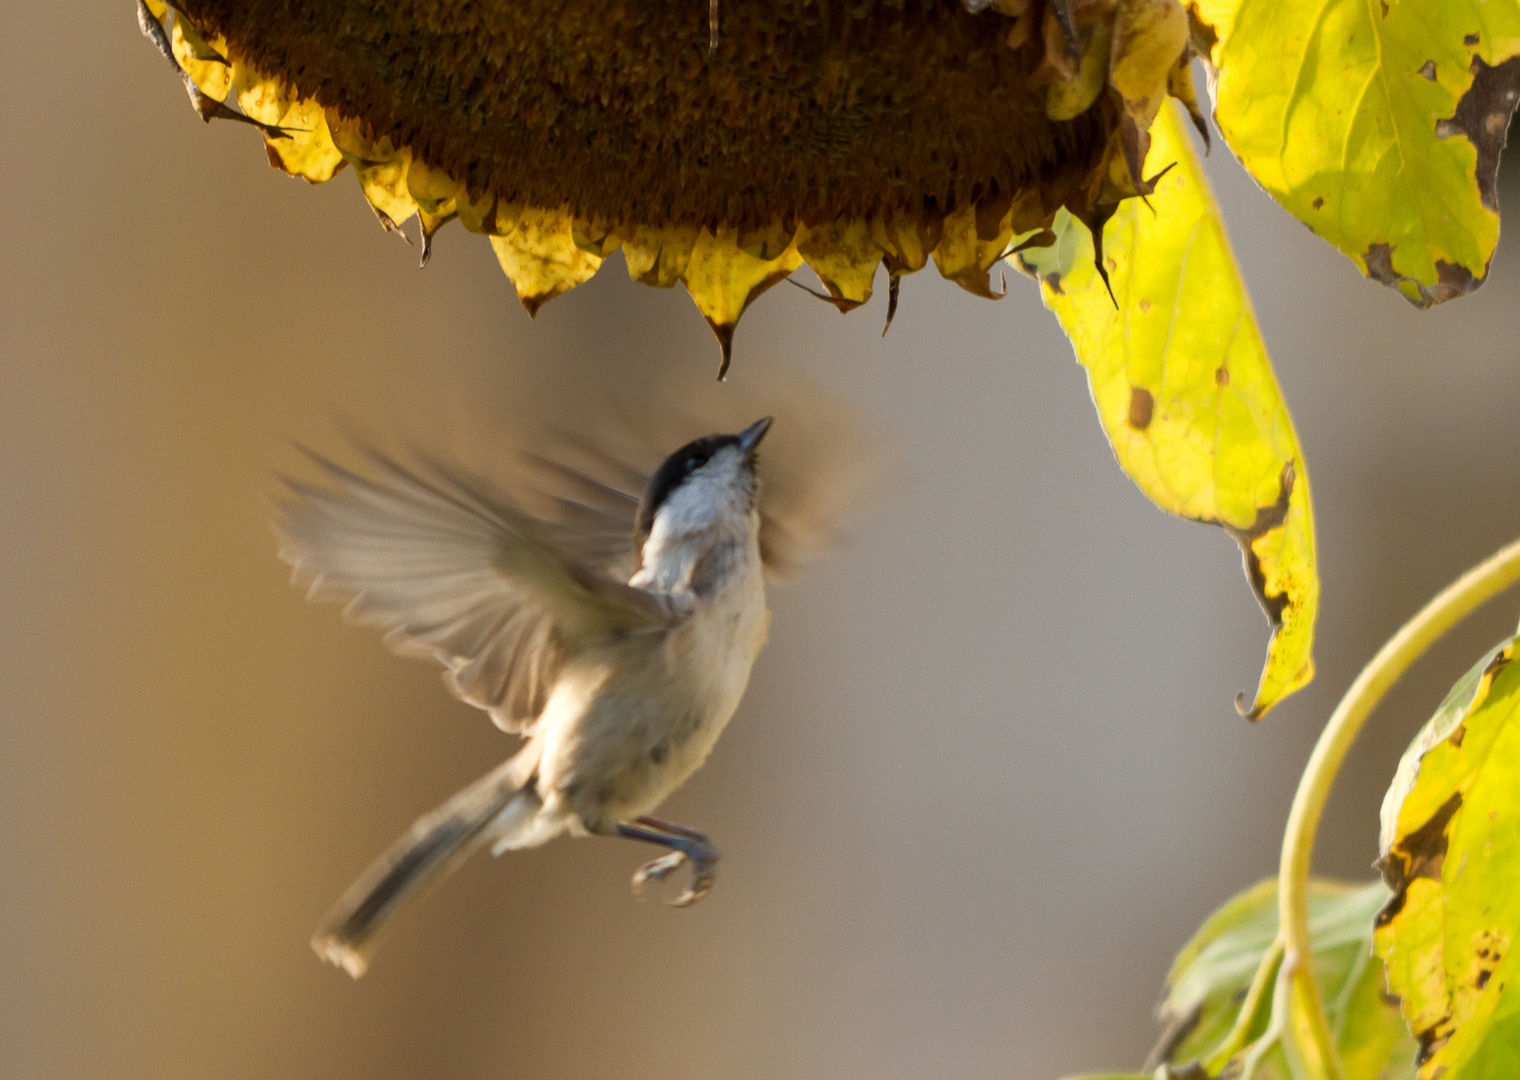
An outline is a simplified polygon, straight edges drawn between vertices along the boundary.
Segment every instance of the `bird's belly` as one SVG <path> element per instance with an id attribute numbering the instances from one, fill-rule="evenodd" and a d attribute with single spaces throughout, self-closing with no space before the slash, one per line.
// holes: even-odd
<path id="1" fill-rule="evenodd" d="M 753 616 L 715 626 L 706 617 L 678 626 L 636 663 L 622 655 L 586 680 L 585 691 L 561 695 L 559 687 L 546 712 L 545 751 L 540 768 L 540 792 L 572 814 L 587 831 L 604 832 L 620 822 L 648 814 L 703 764 L 741 700 L 764 635 L 765 610 L 762 606 Z"/>

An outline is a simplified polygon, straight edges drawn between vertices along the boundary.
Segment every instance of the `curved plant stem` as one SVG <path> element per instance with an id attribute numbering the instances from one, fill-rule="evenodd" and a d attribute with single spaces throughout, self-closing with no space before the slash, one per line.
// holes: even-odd
<path id="1" fill-rule="evenodd" d="M 1460 620 L 1520 579 L 1520 540 L 1505 547 L 1440 593 L 1390 639 L 1358 676 L 1329 719 L 1318 740 L 1295 793 L 1284 838 L 1279 871 L 1279 915 L 1284 956 L 1278 979 L 1289 979 L 1291 988 L 1288 1029 L 1292 1032 L 1309 1074 L 1319 1080 L 1341 1080 L 1342 1071 L 1312 963 L 1308 908 L 1308 886 L 1314 842 L 1328 793 L 1351 745 L 1371 710 L 1418 657 Z"/>
<path id="2" fill-rule="evenodd" d="M 1205 1071 L 1210 1075 L 1219 1075 L 1225 1067 L 1247 1044 L 1247 1038 L 1263 1005 L 1283 954 L 1283 943 L 1280 933 L 1266 953 L 1253 978 L 1234 1024 L 1223 1040 L 1210 1054 L 1205 1063 Z"/>
<path id="3" fill-rule="evenodd" d="M 1252 1044 L 1244 1059 L 1239 1080 L 1253 1080 L 1259 1067 L 1266 1055 L 1279 1041 L 1283 1035 L 1283 1018 L 1289 1011 L 1287 998 L 1292 991 L 1280 974 L 1273 991 L 1274 1003 L 1268 1028 L 1258 1040 Z"/>

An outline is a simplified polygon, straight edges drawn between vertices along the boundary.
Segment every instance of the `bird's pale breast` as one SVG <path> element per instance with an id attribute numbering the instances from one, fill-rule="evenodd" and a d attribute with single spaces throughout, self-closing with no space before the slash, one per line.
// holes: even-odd
<path id="1" fill-rule="evenodd" d="M 743 697 L 754 661 L 764 642 L 769 618 L 757 559 L 754 571 L 733 575 L 721 591 L 663 634 L 629 638 L 587 655 L 565 672 L 544 714 L 537 737 L 544 739 L 539 790 L 573 814 L 588 831 L 602 831 L 616 823 L 650 813 L 703 763 Z"/>

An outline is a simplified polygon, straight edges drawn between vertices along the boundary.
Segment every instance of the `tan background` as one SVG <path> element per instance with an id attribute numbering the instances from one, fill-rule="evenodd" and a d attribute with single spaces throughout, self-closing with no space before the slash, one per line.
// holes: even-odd
<path id="1" fill-rule="evenodd" d="M 1227 537 L 1156 513 L 1114 468 L 1067 345 L 1022 278 L 1002 304 L 977 300 L 927 274 L 907 280 L 897 326 L 879 341 L 883 301 L 848 318 L 784 286 L 758 304 L 739 331 L 735 386 L 783 361 L 837 387 L 890 428 L 912 475 L 905 497 L 848 551 L 775 598 L 775 632 L 738 719 L 710 765 L 669 806 L 670 816 L 709 828 L 727 857 L 718 891 L 686 913 L 630 900 L 625 877 L 643 853 L 612 842 L 567 843 L 471 866 L 407 920 L 362 984 L 316 962 L 305 938 L 330 901 L 403 826 L 510 749 L 482 717 L 448 699 L 426 665 L 403 661 L 286 586 L 257 494 L 292 458 L 287 438 L 333 445 L 336 413 L 375 423 L 413 398 L 503 401 L 538 370 L 601 387 L 608 369 L 710 379 L 716 347 L 684 295 L 631 287 L 617 265 L 529 322 L 482 241 L 451 226 L 426 271 L 374 222 L 348 175 L 318 190 L 266 169 L 256 136 L 230 124 L 203 128 L 123 3 L 7 3 L 0 59 L 6 217 L 0 267 L 0 1068 L 4 1078 L 697 1077 L 1048 1079 L 1082 1069 L 1138 1064 L 1154 1034 L 1149 1015 L 1171 953 L 1212 906 L 1270 869 L 1293 782 L 1322 717 L 1374 646 L 1445 580 L 1519 532 L 1520 260 L 1506 247 L 1478 296 L 1423 316 L 1356 273 L 1254 189 L 1224 153 L 1209 160 L 1314 474 L 1325 584 L 1318 683 L 1254 728 L 1232 713 L 1235 691 L 1254 685 L 1266 632 Z M 1514 620 L 1512 599 L 1437 652 L 1376 720 L 1334 799 L 1319 862 L 1328 873 L 1367 876 L 1380 792 L 1404 743 L 1461 668 Z"/>

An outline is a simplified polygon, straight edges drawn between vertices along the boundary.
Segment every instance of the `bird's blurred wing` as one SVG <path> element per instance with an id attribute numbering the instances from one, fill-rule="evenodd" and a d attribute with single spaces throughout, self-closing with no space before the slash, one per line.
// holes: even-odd
<path id="1" fill-rule="evenodd" d="M 558 432 L 557 458 L 530 453 L 522 454 L 523 469 L 519 470 L 519 483 L 532 489 L 545 503 L 544 514 L 557 546 L 571 555 L 582 565 L 602 567 L 607 576 L 626 581 L 637 569 L 631 545 L 638 505 L 648 476 L 589 439 Z"/>
<path id="2" fill-rule="evenodd" d="M 569 522 L 544 522 L 435 461 L 415 470 L 375 452 L 367 455 L 378 476 L 370 479 L 312 454 L 329 487 L 288 481 L 289 496 L 279 502 L 274 527 L 282 543 L 279 556 L 293 566 L 296 582 L 308 585 L 310 594 L 348 600 L 347 613 L 357 621 L 386 629 L 385 643 L 400 653 L 434 657 L 447 668 L 446 682 L 462 699 L 488 711 L 503 729 L 519 732 L 539 714 L 567 656 L 579 645 L 614 633 L 658 630 L 668 619 L 657 599 L 606 574 L 591 542 L 577 550 L 576 539 L 589 534 Z"/>
<path id="3" fill-rule="evenodd" d="M 839 399 L 815 390 L 804 400 L 783 400 L 775 410 L 776 422 L 759 448 L 757 472 L 759 478 L 760 552 L 769 578 L 783 582 L 803 566 L 844 543 L 890 494 L 887 441 L 860 413 Z"/>
<path id="4" fill-rule="evenodd" d="M 862 502 L 870 501 L 864 489 L 873 477 L 857 462 L 846 460 L 813 463 L 809 468 L 792 471 L 772 465 L 771 455 L 765 455 L 758 468 L 761 481 L 759 547 L 766 574 L 774 581 L 785 582 L 802 566 L 845 542 L 860 513 Z"/>
<path id="5" fill-rule="evenodd" d="M 691 439 L 716 432 L 737 432 L 767 413 L 776 418 L 758 452 L 760 547 L 767 574 L 773 581 L 784 581 L 802 566 L 845 542 L 868 516 L 893 494 L 888 485 L 893 471 L 885 437 L 861 411 L 822 386 L 790 375 L 747 395 L 728 387 L 711 400 L 686 401 L 679 392 L 665 397 L 656 408 L 604 407 L 581 435 L 561 433 L 562 455 L 573 456 L 577 469 L 556 466 L 566 483 L 595 484 L 577 499 L 599 508 L 608 505 L 594 496 L 615 492 L 614 516 L 586 522 L 622 539 L 631 534 L 640 493 L 667 453 Z"/>

